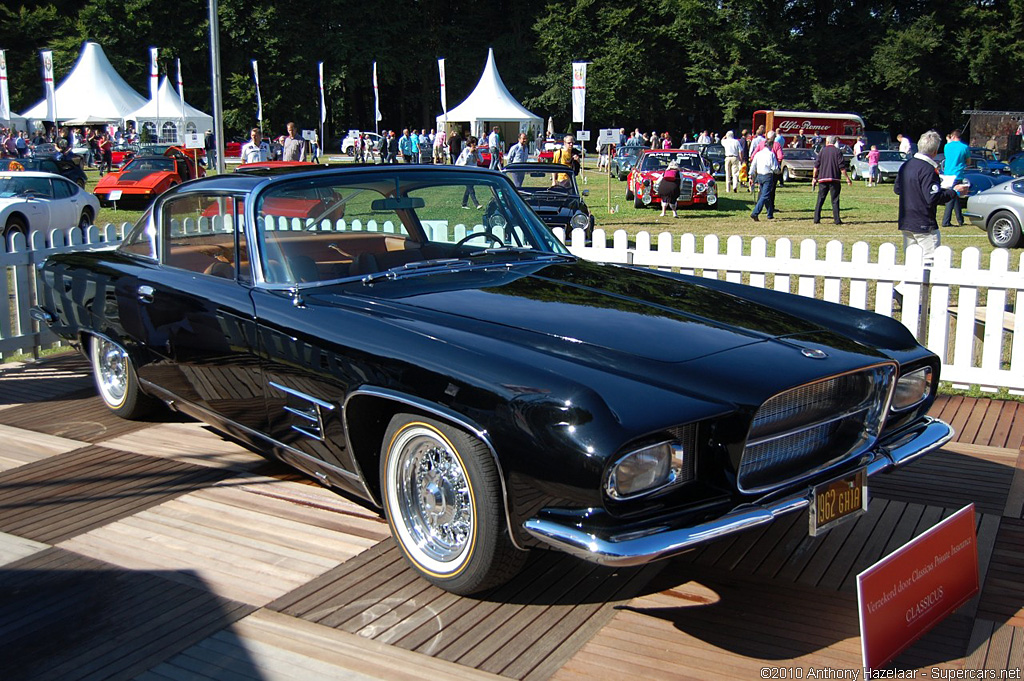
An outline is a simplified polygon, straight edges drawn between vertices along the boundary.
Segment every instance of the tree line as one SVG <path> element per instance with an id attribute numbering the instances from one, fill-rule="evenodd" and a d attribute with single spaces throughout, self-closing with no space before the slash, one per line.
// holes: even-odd
<path id="1" fill-rule="evenodd" d="M 586 106 L 588 128 L 618 127 L 668 130 L 677 137 L 686 132 L 746 127 L 756 108 L 859 112 L 869 128 L 916 135 L 932 126 L 944 131 L 967 122 L 962 109 L 1024 110 L 1020 75 L 1024 70 L 1024 0 L 720 0 L 571 0 L 544 4 L 529 0 L 394 0 L 385 6 L 338 0 L 268 4 L 218 0 L 225 126 L 230 135 L 241 135 L 256 122 L 256 94 L 250 60 L 258 59 L 265 128 L 276 134 L 292 119 L 301 127 L 316 127 L 321 119 L 317 62 L 324 61 L 328 137 L 341 137 L 348 128 L 373 129 L 372 62 L 377 61 L 383 128 L 432 127 L 440 106 L 437 58 L 445 57 L 449 109 L 468 95 L 480 76 L 489 46 L 493 47 L 500 74 L 513 95 L 543 119 L 552 117 L 558 130 L 571 129 L 570 62 L 589 61 Z M 0 47 L 6 50 L 12 110 L 21 112 L 43 98 L 39 50 L 53 50 L 57 83 L 71 70 L 85 40 L 98 41 L 117 70 L 141 95 L 148 93 L 148 47 L 160 47 L 160 71 L 175 80 L 175 60 L 180 58 L 187 101 L 211 114 L 208 3 L 201 0 L 30 0 L 0 5 Z"/>

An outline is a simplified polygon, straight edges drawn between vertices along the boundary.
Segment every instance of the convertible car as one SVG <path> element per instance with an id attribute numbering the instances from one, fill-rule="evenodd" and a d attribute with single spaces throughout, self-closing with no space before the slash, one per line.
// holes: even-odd
<path id="1" fill-rule="evenodd" d="M 119 170 L 107 174 L 101 178 L 93 192 L 104 207 L 116 203 L 120 206 L 146 206 L 158 196 L 169 189 L 185 181 L 205 175 L 205 170 L 179 147 L 170 147 L 161 155 L 136 155 Z"/>
<path id="2" fill-rule="evenodd" d="M 802 511 L 814 535 L 865 512 L 868 476 L 896 467 L 940 446 L 953 435 L 950 426 L 927 416 L 939 378 L 939 360 L 894 319 L 814 299 L 679 273 L 584 261 L 570 254 L 500 172 L 467 167 L 390 165 L 334 168 L 269 176 L 233 173 L 182 184 L 161 195 L 117 248 L 51 255 L 39 269 L 42 293 L 32 315 L 89 356 L 99 394 L 111 411 L 137 419 L 164 404 L 192 415 L 350 495 L 382 508 L 405 559 L 426 579 L 455 593 L 474 594 L 505 581 L 522 568 L 531 549 L 555 548 L 604 565 L 635 565 L 681 553 L 700 544 Z M 274 206 L 305 191 L 335 198 L 346 218 L 331 223 L 281 217 Z"/>
<path id="3" fill-rule="evenodd" d="M 565 165 L 546 163 L 523 163 L 506 165 L 505 171 L 526 201 L 549 227 L 562 227 L 568 236 L 575 228 L 584 229 L 588 238 L 593 234 L 594 218 L 584 199 L 589 194 L 589 190 L 580 191 L 571 168 Z"/>
<path id="4" fill-rule="evenodd" d="M 645 149 L 627 177 L 626 200 L 632 200 L 635 208 L 639 209 L 649 205 L 660 206 L 660 198 L 654 190 L 654 186 L 664 173 L 670 162 L 675 161 L 679 167 L 681 178 L 681 187 L 678 206 L 696 205 L 710 207 L 717 204 L 717 185 L 706 157 L 697 151 L 676 149 L 661 150 Z"/>
<path id="5" fill-rule="evenodd" d="M 908 154 L 895 150 L 881 150 L 879 154 L 878 172 L 879 171 L 879 182 L 894 182 L 902 166 L 908 159 Z M 852 180 L 864 179 L 869 177 L 870 167 L 868 160 L 869 151 L 863 151 L 852 160 L 849 165 L 849 175 Z"/>

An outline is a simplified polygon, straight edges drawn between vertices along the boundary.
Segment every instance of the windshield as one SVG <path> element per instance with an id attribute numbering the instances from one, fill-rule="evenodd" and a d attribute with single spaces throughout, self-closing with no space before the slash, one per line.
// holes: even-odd
<path id="1" fill-rule="evenodd" d="M 125 171 L 161 171 L 174 172 L 175 168 L 173 159 L 168 158 L 137 158 L 129 163 L 125 168 Z"/>
<path id="2" fill-rule="evenodd" d="M 811 149 L 805 149 L 801 148 L 799 149 L 787 149 L 783 150 L 784 159 L 793 160 L 804 160 L 813 161 L 817 158 L 815 152 Z"/>
<path id="3" fill-rule="evenodd" d="M 18 196 L 22 196 L 33 195 L 43 197 L 51 196 L 50 181 L 45 177 L 37 177 L 33 176 L 15 177 L 8 176 L 6 177 L 0 177 L 0 198 L 10 198 Z"/>
<path id="4" fill-rule="evenodd" d="M 663 152 L 652 152 L 644 154 L 641 171 L 659 171 L 667 169 L 669 163 L 675 161 L 680 170 L 695 172 L 707 172 L 707 167 L 699 154 L 695 153 Z"/>
<path id="5" fill-rule="evenodd" d="M 881 151 L 879 154 L 879 162 L 901 162 L 906 161 L 907 157 L 904 153 L 897 151 Z"/>
<path id="6" fill-rule="evenodd" d="M 509 170 L 508 174 L 521 192 L 528 194 L 539 192 L 552 192 L 564 195 L 578 195 L 574 176 L 567 169 L 563 172 L 550 172 L 542 171 L 520 172 Z"/>
<path id="7" fill-rule="evenodd" d="M 453 168 L 441 172 L 434 169 L 322 174 L 275 183 L 260 195 L 255 206 L 257 233 L 264 280 L 272 284 L 290 284 L 338 280 L 389 271 L 451 266 L 476 256 L 515 252 L 517 258 L 529 253 L 567 255 L 568 251 L 525 203 L 505 177 Z M 545 172 L 546 187 L 550 189 L 550 175 Z"/>
<path id="8" fill-rule="evenodd" d="M 616 151 L 616 157 L 623 158 L 630 158 L 635 159 L 644 148 L 631 146 L 621 146 Z"/>

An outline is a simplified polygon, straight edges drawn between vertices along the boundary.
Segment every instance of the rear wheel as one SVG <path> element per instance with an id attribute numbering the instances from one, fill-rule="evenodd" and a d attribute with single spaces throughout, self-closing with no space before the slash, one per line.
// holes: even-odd
<path id="1" fill-rule="evenodd" d="M 508 581 L 522 568 L 529 553 L 515 549 L 509 536 L 503 508 L 503 494 L 495 462 L 485 444 L 466 432 L 435 420 L 412 414 L 398 414 L 392 419 L 383 442 L 380 469 L 385 512 L 394 537 L 414 569 L 429 581 L 453 593 L 473 594 Z"/>
<path id="2" fill-rule="evenodd" d="M 78 226 L 81 231 L 85 232 L 93 223 L 93 218 L 92 213 L 90 209 L 85 209 L 82 213 L 79 222 Z"/>
<path id="3" fill-rule="evenodd" d="M 16 232 L 20 233 L 27 236 L 28 232 L 28 225 L 26 221 L 22 216 L 14 215 L 9 218 L 6 224 L 4 235 L 6 237 Z"/>
<path id="4" fill-rule="evenodd" d="M 140 388 L 135 370 L 127 353 L 120 345 L 104 338 L 95 336 L 91 338 L 90 351 L 94 377 L 99 393 L 107 407 L 117 415 L 126 419 L 140 418 L 153 412 L 160 405 L 159 401 L 143 393 Z"/>
<path id="5" fill-rule="evenodd" d="M 1008 211 L 999 211 L 991 218 L 988 228 L 989 241 L 992 245 L 999 248 L 1011 248 L 1023 245 L 1021 225 L 1016 216 Z"/>

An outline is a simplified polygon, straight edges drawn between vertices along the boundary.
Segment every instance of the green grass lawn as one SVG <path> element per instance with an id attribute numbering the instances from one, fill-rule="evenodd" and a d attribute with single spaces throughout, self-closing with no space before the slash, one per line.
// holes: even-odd
<path id="1" fill-rule="evenodd" d="M 692 233 L 698 237 L 698 249 L 704 236 L 713 234 L 720 237 L 720 249 L 724 253 L 727 237 L 741 235 L 748 251 L 751 238 L 761 236 L 769 240 L 769 253 L 773 252 L 774 241 L 784 237 L 794 241 L 794 250 L 801 240 L 811 238 L 818 242 L 821 253 L 829 240 L 841 240 L 847 257 L 853 244 L 861 240 L 869 244 L 872 261 L 876 259 L 878 246 L 888 242 L 898 246 L 898 260 L 902 262 L 902 238 L 897 226 L 898 199 L 891 184 L 868 188 L 863 181 L 843 186 L 840 200 L 842 225 L 832 224 L 831 204 L 827 198 L 822 210 L 822 222 L 813 225 L 813 212 L 817 194 L 807 181 L 793 181 L 776 191 L 776 219 L 767 222 L 763 211 L 759 223 L 749 218 L 756 196 L 742 189 L 736 193 L 722 193 L 716 208 L 680 208 L 678 219 L 659 217 L 660 210 L 652 208 L 635 209 L 632 202 L 625 199 L 626 183 L 611 178 L 611 212 L 609 212 L 608 176 L 587 167 L 579 179 L 582 187 L 590 190 L 587 202 L 595 216 L 597 227 L 604 229 L 608 238 L 617 230 L 626 230 L 632 242 L 639 231 L 647 231 L 654 237 L 663 231 L 678 235 Z M 942 230 L 942 244 L 953 248 L 955 264 L 964 248 L 978 247 L 984 267 L 992 250 L 985 232 L 969 223 L 962 226 Z"/>

